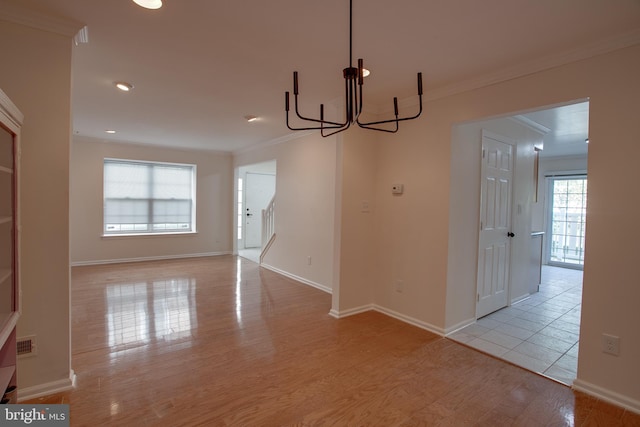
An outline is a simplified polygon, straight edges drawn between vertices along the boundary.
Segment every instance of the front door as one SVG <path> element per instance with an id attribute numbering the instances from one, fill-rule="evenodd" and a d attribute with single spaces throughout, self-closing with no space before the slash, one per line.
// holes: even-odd
<path id="1" fill-rule="evenodd" d="M 482 142 L 480 222 L 477 283 L 477 299 L 476 314 L 478 318 L 505 307 L 508 302 L 508 295 L 510 271 L 510 238 L 514 236 L 511 232 L 511 204 L 515 147 L 508 139 L 483 130 Z"/>

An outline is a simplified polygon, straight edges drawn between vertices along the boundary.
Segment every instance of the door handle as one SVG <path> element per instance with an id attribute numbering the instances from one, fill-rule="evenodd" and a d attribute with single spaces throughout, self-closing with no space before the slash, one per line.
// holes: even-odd
<path id="1" fill-rule="evenodd" d="M 513 237 L 516 235 L 512 232 L 508 232 L 507 235 L 509 237 Z"/>

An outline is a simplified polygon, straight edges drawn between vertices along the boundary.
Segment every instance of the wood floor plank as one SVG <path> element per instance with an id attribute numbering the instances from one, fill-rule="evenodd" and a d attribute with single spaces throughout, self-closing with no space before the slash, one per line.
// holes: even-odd
<path id="1" fill-rule="evenodd" d="M 29 403 L 69 403 L 72 426 L 114 425 L 195 426 L 407 426 L 640 425 L 640 416 L 573 391 L 560 384 L 379 313 L 369 312 L 338 320 L 329 316 L 331 296 L 234 256 L 230 256 L 72 268 L 72 364 L 78 378 L 75 390 L 39 399 Z"/>

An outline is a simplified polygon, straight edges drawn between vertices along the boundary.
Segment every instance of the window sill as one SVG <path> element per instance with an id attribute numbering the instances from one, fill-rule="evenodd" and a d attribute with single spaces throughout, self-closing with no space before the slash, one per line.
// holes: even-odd
<path id="1" fill-rule="evenodd" d="M 109 238 L 126 238 L 137 237 L 141 238 L 148 237 L 152 238 L 155 237 L 163 237 L 181 236 L 194 235 L 199 233 L 196 231 L 191 231 L 187 232 L 175 232 L 153 233 L 131 233 L 109 234 L 102 234 L 101 238 L 111 239 Z"/>

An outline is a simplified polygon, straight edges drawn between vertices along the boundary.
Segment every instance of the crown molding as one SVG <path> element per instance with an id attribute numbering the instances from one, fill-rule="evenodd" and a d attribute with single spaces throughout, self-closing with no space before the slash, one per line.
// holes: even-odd
<path id="1" fill-rule="evenodd" d="M 152 143 L 139 142 L 127 140 L 102 138 L 75 134 L 72 137 L 72 142 L 81 144 L 85 143 L 102 144 L 124 148 L 129 147 L 137 147 L 151 150 L 155 149 L 184 152 L 197 152 L 217 155 L 227 157 L 232 155 L 231 151 L 227 151 L 215 149 L 211 149 L 195 147 L 179 147 L 175 146 Z"/>
<path id="2" fill-rule="evenodd" d="M 526 127 L 531 130 L 543 136 L 550 132 L 552 130 L 539 123 L 534 121 L 523 115 L 517 115 L 515 116 L 508 117 L 508 119 Z"/>
<path id="3" fill-rule="evenodd" d="M 0 21 L 5 21 L 26 26 L 37 29 L 73 38 L 85 27 L 85 24 L 70 19 L 57 17 L 23 7 L 15 3 L 9 3 L 4 1 L 0 3 Z"/>
<path id="4" fill-rule="evenodd" d="M 235 150 L 231 151 L 232 155 L 240 155 L 263 149 L 267 147 L 278 145 L 290 141 L 295 140 L 314 134 L 317 130 L 309 130 L 303 131 L 292 132 L 276 138 L 263 142 L 259 142 L 255 144 Z"/>
<path id="5" fill-rule="evenodd" d="M 640 28 L 595 42 L 577 48 L 523 63 L 502 70 L 434 89 L 425 91 L 425 99 L 431 101 L 510 80 L 586 59 L 635 45 L 640 43 Z"/>

